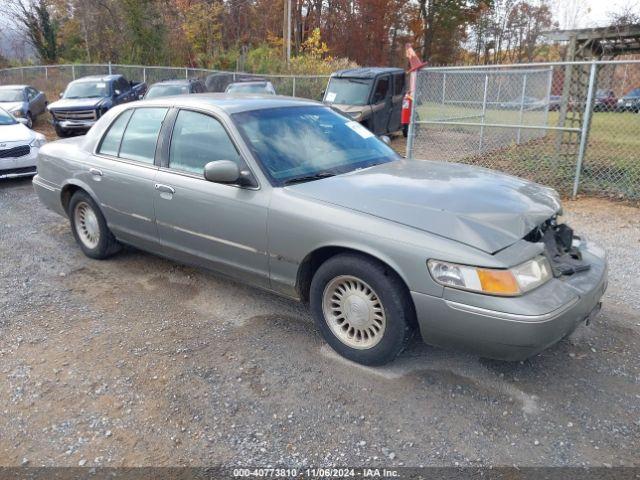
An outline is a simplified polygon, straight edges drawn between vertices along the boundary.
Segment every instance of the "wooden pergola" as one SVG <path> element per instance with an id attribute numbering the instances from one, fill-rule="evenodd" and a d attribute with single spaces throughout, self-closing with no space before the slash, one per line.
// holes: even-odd
<path id="1" fill-rule="evenodd" d="M 612 58 L 620 55 L 640 53 L 640 24 L 632 24 L 634 25 L 614 26 L 569 30 L 560 30 L 548 31 L 543 34 L 549 41 L 562 42 L 569 42 L 565 57 L 565 61 Z"/>
<path id="2" fill-rule="evenodd" d="M 566 42 L 567 46 L 564 60 L 568 62 L 575 62 L 595 60 L 610 60 L 621 55 L 635 54 L 640 53 L 640 24 L 567 30 L 558 30 L 543 32 L 544 37 L 551 42 Z M 579 128 L 583 125 L 583 119 L 585 111 L 593 106 L 586 106 L 588 95 L 590 68 L 589 64 L 568 64 L 564 67 L 561 105 L 557 125 L 558 127 Z M 580 142 L 580 134 L 572 131 L 562 131 L 557 134 L 556 141 L 556 157 L 573 156 Z M 594 89 L 597 85 L 598 76 L 596 73 Z"/>

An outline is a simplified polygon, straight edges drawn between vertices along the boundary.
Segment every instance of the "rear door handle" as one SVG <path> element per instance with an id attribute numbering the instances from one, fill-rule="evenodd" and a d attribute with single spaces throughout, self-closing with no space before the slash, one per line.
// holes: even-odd
<path id="1" fill-rule="evenodd" d="M 103 172 L 101 170 L 94 168 L 90 168 L 89 171 L 92 175 L 99 176 L 103 176 Z"/>
<path id="2" fill-rule="evenodd" d="M 175 194 L 175 189 L 172 187 L 167 185 L 161 184 L 155 184 L 155 189 L 163 193 Z"/>

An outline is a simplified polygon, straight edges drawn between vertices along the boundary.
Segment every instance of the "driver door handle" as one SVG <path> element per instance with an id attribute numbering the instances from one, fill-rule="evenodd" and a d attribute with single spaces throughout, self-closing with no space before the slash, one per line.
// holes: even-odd
<path id="1" fill-rule="evenodd" d="M 161 184 L 155 184 L 155 189 L 163 193 L 175 194 L 175 189 L 172 187 L 167 185 Z"/>
<path id="2" fill-rule="evenodd" d="M 89 171 L 92 175 L 99 176 L 103 176 L 103 172 L 100 170 L 96 168 L 90 168 Z"/>

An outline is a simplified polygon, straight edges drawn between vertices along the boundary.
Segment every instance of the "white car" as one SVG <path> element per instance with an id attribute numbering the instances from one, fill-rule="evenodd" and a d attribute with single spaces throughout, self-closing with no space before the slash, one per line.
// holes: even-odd
<path id="1" fill-rule="evenodd" d="M 12 178 L 24 176 L 33 176 L 36 172 L 36 160 L 40 147 L 46 143 L 44 135 L 33 131 L 26 126 L 27 120 L 22 118 L 17 119 L 5 111 L 4 109 L 0 108 L 0 179 L 5 178 Z"/>

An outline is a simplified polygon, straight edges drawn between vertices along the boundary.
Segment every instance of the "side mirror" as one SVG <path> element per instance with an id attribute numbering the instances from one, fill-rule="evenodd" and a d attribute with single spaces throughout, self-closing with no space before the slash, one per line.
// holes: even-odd
<path id="1" fill-rule="evenodd" d="M 117 96 L 121 94 L 122 93 L 119 89 L 115 89 L 114 92 L 115 95 Z"/>
<path id="2" fill-rule="evenodd" d="M 59 94 L 59 98 L 63 98 L 64 94 L 64 92 L 60 92 Z"/>
<path id="3" fill-rule="evenodd" d="M 17 121 L 23 125 L 28 126 L 28 120 L 26 118 L 18 117 L 20 118 L 15 118 Z"/>
<path id="4" fill-rule="evenodd" d="M 240 171 L 238 166 L 235 162 L 228 160 L 220 160 L 207 163 L 204 168 L 204 178 L 209 181 L 216 183 L 230 184 L 239 182 L 240 176 Z"/>
<path id="5" fill-rule="evenodd" d="M 381 135 L 379 138 L 381 141 L 388 145 L 392 144 L 391 143 L 391 140 L 389 136 L 385 135 Z"/>
<path id="6" fill-rule="evenodd" d="M 141 94 L 139 96 L 138 94 L 138 99 L 141 100 L 145 97 L 143 96 L 145 95 Z"/>

